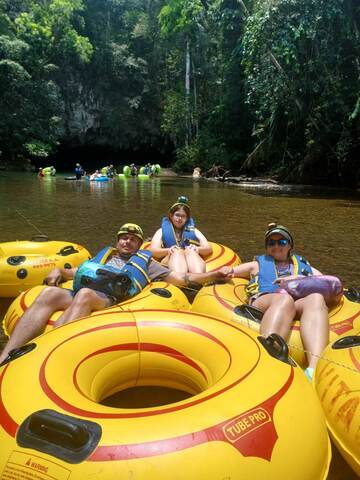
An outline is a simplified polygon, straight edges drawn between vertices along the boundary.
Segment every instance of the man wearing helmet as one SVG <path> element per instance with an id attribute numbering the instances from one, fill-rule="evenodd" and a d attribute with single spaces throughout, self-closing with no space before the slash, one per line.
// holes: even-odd
<path id="1" fill-rule="evenodd" d="M 115 278 L 114 270 L 118 272 L 124 276 L 137 261 L 136 256 L 140 256 L 140 262 L 145 262 L 145 267 L 139 263 L 138 269 L 147 280 L 146 282 L 163 280 L 178 286 L 184 286 L 190 283 L 197 283 L 201 284 L 213 280 L 230 278 L 230 274 L 218 271 L 205 273 L 182 273 L 171 271 L 166 267 L 152 260 L 150 253 L 143 251 L 141 255 L 139 251 L 144 239 L 143 231 L 138 225 L 127 223 L 122 226 L 117 234 L 117 243 L 115 249 L 109 247 L 98 253 L 88 264 L 96 259 L 96 272 L 100 271 L 105 280 L 98 281 L 97 278 L 82 278 L 78 281 L 76 274 L 82 267 L 70 269 L 55 268 L 43 282 L 48 285 L 38 296 L 33 303 L 25 312 L 19 320 L 9 340 L 0 356 L 0 363 L 6 359 L 10 351 L 21 346 L 42 333 L 48 320 L 55 311 L 65 310 L 54 325 L 58 326 L 89 315 L 93 311 L 101 310 L 117 303 L 122 300 L 111 290 L 112 281 L 108 279 Z M 60 283 L 72 279 L 78 286 L 74 291 L 58 287 Z M 132 283 L 140 284 L 136 278 Z"/>

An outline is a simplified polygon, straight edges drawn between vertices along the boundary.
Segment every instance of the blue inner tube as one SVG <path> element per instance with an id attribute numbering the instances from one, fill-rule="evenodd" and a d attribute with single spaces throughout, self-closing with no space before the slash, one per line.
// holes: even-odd
<path id="1" fill-rule="evenodd" d="M 94 178 L 93 181 L 101 182 L 105 182 L 109 181 L 109 178 L 107 177 L 96 177 L 98 178 Z"/>

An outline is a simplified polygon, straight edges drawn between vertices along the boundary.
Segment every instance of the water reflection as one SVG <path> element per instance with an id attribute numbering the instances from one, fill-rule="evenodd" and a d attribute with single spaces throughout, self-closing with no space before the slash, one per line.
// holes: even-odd
<path id="1" fill-rule="evenodd" d="M 48 176 L 44 176 L 46 177 L 42 177 L 38 178 L 39 182 L 39 187 L 42 192 L 46 195 L 51 195 L 55 193 L 56 191 L 56 177 Z"/>

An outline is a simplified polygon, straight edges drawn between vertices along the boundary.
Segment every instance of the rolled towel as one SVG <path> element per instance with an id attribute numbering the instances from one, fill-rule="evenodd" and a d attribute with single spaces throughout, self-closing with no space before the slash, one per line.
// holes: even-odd
<path id="1" fill-rule="evenodd" d="M 326 303 L 329 307 L 333 307 L 339 303 L 343 294 L 343 287 L 340 279 L 334 276 L 326 275 L 318 275 L 314 276 L 309 276 L 303 277 L 299 276 L 298 278 L 287 280 L 283 278 L 280 282 L 280 290 L 289 294 L 296 300 L 303 298 L 313 293 L 319 293 L 323 295 Z"/>

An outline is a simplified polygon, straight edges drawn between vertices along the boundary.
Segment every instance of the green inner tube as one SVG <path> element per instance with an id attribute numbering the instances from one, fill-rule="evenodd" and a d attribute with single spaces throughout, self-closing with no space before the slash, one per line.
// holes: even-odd
<path id="1" fill-rule="evenodd" d="M 123 172 L 124 176 L 129 177 L 131 176 L 131 170 L 129 166 L 125 166 L 123 169 Z"/>
<path id="2" fill-rule="evenodd" d="M 159 175 L 161 171 L 161 166 L 158 164 L 153 164 L 151 170 L 152 168 L 152 173 L 156 175 Z"/>

